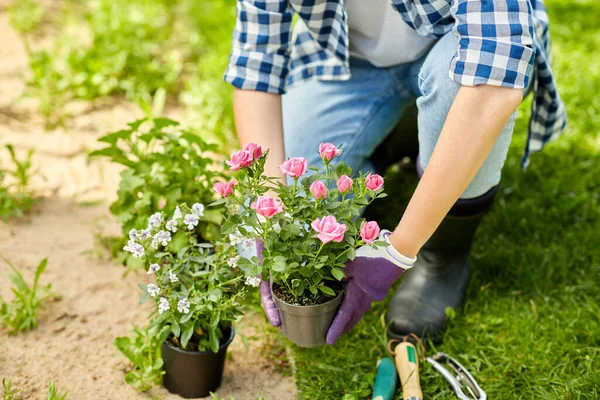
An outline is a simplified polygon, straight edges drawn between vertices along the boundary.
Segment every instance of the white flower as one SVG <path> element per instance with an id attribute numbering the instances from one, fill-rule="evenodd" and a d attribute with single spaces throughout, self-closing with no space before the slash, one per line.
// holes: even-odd
<path id="1" fill-rule="evenodd" d="M 235 256 L 228 259 L 227 263 L 231 268 L 235 268 L 237 266 L 237 262 L 240 258 L 240 256 L 238 255 Z"/>
<path id="2" fill-rule="evenodd" d="M 129 239 L 133 241 L 134 240 L 138 237 L 138 231 L 135 229 L 131 229 L 129 232 Z"/>
<path id="3" fill-rule="evenodd" d="M 177 220 L 182 218 L 182 214 L 181 210 L 179 206 L 176 206 L 173 217 L 173 219 Z"/>
<path id="4" fill-rule="evenodd" d="M 174 233 L 177 232 L 177 220 L 173 219 L 170 219 L 166 224 L 166 229 Z"/>
<path id="5" fill-rule="evenodd" d="M 172 283 L 175 283 L 179 281 L 178 277 L 171 271 L 173 270 L 170 270 L 169 273 L 169 278 Z"/>
<path id="6" fill-rule="evenodd" d="M 189 230 L 193 230 L 198 224 L 198 218 L 196 215 L 192 214 L 186 214 L 184 218 L 184 224 L 187 225 L 187 226 Z"/>
<path id="7" fill-rule="evenodd" d="M 132 240 L 130 240 L 127 245 L 123 248 L 123 250 L 128 251 L 133 254 L 134 257 L 139 258 L 144 256 L 144 247 L 141 245 Z"/>
<path id="8" fill-rule="evenodd" d="M 199 203 L 195 203 L 192 207 L 192 213 L 198 217 L 199 218 L 201 218 L 204 214 L 204 205 Z"/>
<path id="9" fill-rule="evenodd" d="M 149 225 L 149 227 L 159 227 L 163 221 L 163 217 L 161 213 L 159 211 L 151 216 L 150 217 L 148 221 Z"/>
<path id="10" fill-rule="evenodd" d="M 156 263 L 154 263 L 150 265 L 148 270 L 147 273 L 147 274 L 151 274 L 154 273 L 160 269 L 160 265 Z"/>
<path id="11" fill-rule="evenodd" d="M 233 246 L 237 246 L 237 245 L 242 243 L 244 239 L 244 238 L 238 230 L 235 230 L 237 231 L 233 234 L 229 234 L 229 236 L 230 244 Z"/>
<path id="12" fill-rule="evenodd" d="M 160 289 L 157 285 L 153 284 L 148 284 L 147 287 L 147 292 L 151 295 L 149 296 L 154 297 L 160 293 Z"/>
<path id="13" fill-rule="evenodd" d="M 171 241 L 171 236 L 170 232 L 162 230 L 161 230 L 154 235 L 153 240 L 151 245 L 156 249 L 158 248 L 158 244 L 160 244 L 163 246 L 167 246 L 169 241 Z"/>
<path id="14" fill-rule="evenodd" d="M 258 287 L 259 286 L 261 282 L 261 278 L 259 277 L 247 277 L 245 283 L 246 285 L 254 287 Z"/>
<path id="15" fill-rule="evenodd" d="M 140 240 L 144 240 L 149 238 L 152 236 L 151 232 L 149 228 L 145 229 L 144 229 L 137 232 L 137 238 Z"/>
<path id="16" fill-rule="evenodd" d="M 160 315 L 161 314 L 170 309 L 170 307 L 168 302 L 166 298 L 162 297 L 161 297 L 159 301 L 158 310 Z"/>
<path id="17" fill-rule="evenodd" d="M 183 299 L 179 300 L 177 306 L 178 311 L 185 314 L 189 313 L 190 301 L 186 298 Z"/>
<path id="18" fill-rule="evenodd" d="M 249 252 L 255 250 L 256 250 L 255 240 L 253 239 L 244 239 L 242 245 L 243 249 Z"/>

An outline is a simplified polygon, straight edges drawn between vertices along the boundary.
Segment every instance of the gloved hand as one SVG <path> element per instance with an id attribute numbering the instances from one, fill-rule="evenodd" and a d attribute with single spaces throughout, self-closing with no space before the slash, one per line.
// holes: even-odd
<path id="1" fill-rule="evenodd" d="M 355 260 L 347 262 L 344 270 L 347 280 L 346 290 L 342 304 L 327 334 L 326 342 L 331 345 L 335 344 L 340 335 L 347 332 L 353 328 L 370 308 L 373 301 L 382 301 L 386 296 L 392 285 L 402 274 L 405 270 L 410 269 L 414 264 L 417 258 L 409 258 L 399 253 L 391 244 L 388 237 L 390 232 L 382 229 L 379 240 L 387 242 L 388 246 L 375 248 L 370 245 L 363 246 L 357 249 Z"/>
<path id="2" fill-rule="evenodd" d="M 281 326 L 281 319 L 279 311 L 276 306 L 272 298 L 272 294 L 270 286 L 270 282 L 262 280 L 261 276 L 260 293 L 262 306 L 269 321 L 273 326 L 277 327 Z M 264 246 L 263 241 L 259 239 L 256 242 L 257 257 L 259 258 L 259 263 L 263 262 L 262 251 L 264 250 Z"/>

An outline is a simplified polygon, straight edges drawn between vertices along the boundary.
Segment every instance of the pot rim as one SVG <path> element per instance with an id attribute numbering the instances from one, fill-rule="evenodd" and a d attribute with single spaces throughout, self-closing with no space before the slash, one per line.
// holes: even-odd
<path id="1" fill-rule="evenodd" d="M 229 337 L 226 342 L 219 346 L 219 349 L 216 353 L 211 350 L 201 351 L 193 351 L 182 349 L 173 345 L 166 340 L 161 344 L 168 346 L 172 350 L 181 353 L 189 355 L 199 355 L 216 354 L 224 348 L 230 345 L 234 338 L 235 334 L 235 330 L 233 326 L 228 329 L 230 329 L 230 333 Z"/>
<path id="2" fill-rule="evenodd" d="M 312 305 L 307 305 L 307 306 L 291 304 L 280 298 L 273 292 L 273 288 L 272 287 L 274 282 L 271 279 L 270 287 L 272 296 L 282 303 L 289 307 L 302 308 L 307 309 L 305 308 L 322 307 L 329 305 L 330 305 L 330 303 L 336 302 L 340 297 L 344 295 L 345 291 L 345 286 L 339 294 L 330 300 L 324 303 Z"/>

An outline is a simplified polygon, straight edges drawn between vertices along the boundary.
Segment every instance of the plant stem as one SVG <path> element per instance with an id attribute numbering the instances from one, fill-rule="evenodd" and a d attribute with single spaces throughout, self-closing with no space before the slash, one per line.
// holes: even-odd
<path id="1" fill-rule="evenodd" d="M 316 260 L 318 256 L 323 248 L 325 244 L 326 243 L 322 243 L 314 258 Z"/>
<path id="2" fill-rule="evenodd" d="M 293 194 L 295 197 L 297 189 L 297 184 L 298 178 L 296 178 L 298 177 L 294 178 L 294 181 Z"/>

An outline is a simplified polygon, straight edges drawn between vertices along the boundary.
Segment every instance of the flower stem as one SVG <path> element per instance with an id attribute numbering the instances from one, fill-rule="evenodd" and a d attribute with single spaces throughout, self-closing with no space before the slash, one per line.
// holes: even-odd
<path id="1" fill-rule="evenodd" d="M 297 190 L 297 184 L 298 178 L 296 178 L 298 177 L 294 178 L 294 181 L 293 194 L 295 197 Z"/>
<path id="2" fill-rule="evenodd" d="M 325 244 L 326 243 L 322 243 L 314 258 L 316 260 L 319 255 Z"/>

